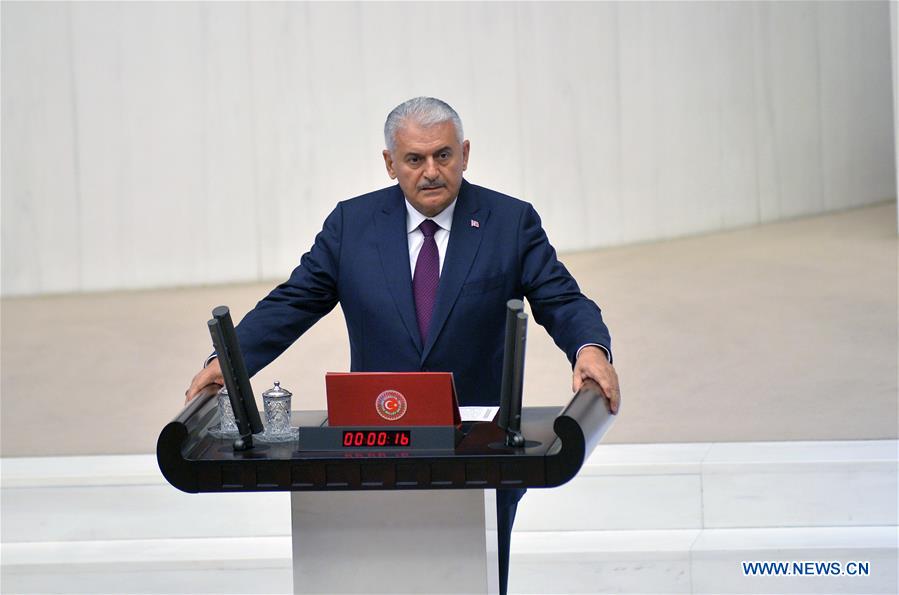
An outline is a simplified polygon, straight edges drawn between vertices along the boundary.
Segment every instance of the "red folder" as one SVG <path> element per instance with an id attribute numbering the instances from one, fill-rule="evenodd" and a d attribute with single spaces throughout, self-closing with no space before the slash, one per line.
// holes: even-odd
<path id="1" fill-rule="evenodd" d="M 461 422 L 452 375 L 448 372 L 374 373 L 326 373 L 326 384 L 329 426 L 459 426 Z"/>

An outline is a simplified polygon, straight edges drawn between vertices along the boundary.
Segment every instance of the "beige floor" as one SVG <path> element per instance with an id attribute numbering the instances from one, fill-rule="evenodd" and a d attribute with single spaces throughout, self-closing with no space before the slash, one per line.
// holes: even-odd
<path id="1" fill-rule="evenodd" d="M 601 304 L 612 332 L 624 403 L 619 420 L 607 437 L 607 442 L 654 442 L 897 438 L 897 244 L 895 203 L 836 214 L 678 240 L 566 255 L 563 259 L 588 293 Z M 272 284 L 259 284 L 2 300 L 2 439 L 2 456 L 152 453 L 158 431 L 182 407 L 183 391 L 210 348 L 205 323 L 213 306 L 226 303 L 239 318 Z M 277 379 L 296 394 L 294 408 L 324 408 L 324 371 L 348 369 L 348 354 L 342 318 L 337 310 L 253 380 L 257 394 Z M 530 328 L 525 404 L 564 404 L 570 396 L 570 370 L 564 358 L 539 328 Z"/>

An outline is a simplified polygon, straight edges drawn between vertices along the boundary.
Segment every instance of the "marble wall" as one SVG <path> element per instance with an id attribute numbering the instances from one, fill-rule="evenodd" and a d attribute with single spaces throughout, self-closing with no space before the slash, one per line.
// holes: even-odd
<path id="1" fill-rule="evenodd" d="M 533 201 L 542 215 L 551 239 L 560 250 L 579 250 L 711 231 L 874 203 L 896 197 L 888 2 L 778 3 L 2 3 L 2 294 L 15 295 L 234 282 L 282 277 L 292 269 L 337 200 L 389 184 L 380 156 L 382 119 L 394 105 L 414 94 L 444 97 L 460 111 L 473 149 L 467 179 Z"/>

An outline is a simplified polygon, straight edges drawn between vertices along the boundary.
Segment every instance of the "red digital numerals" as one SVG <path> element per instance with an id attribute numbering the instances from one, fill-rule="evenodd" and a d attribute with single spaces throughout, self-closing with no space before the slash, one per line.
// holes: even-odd
<path id="1" fill-rule="evenodd" d="M 343 434 L 343 446 L 350 448 L 402 447 L 410 445 L 410 433 L 407 431 L 385 431 L 368 430 L 364 431 L 345 431 Z"/>

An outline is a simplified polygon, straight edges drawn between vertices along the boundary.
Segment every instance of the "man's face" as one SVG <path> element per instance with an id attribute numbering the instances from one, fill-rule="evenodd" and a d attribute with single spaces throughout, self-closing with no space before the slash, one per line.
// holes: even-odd
<path id="1" fill-rule="evenodd" d="M 387 171 L 391 179 L 397 179 L 406 197 L 415 209 L 427 217 L 433 217 L 445 209 L 458 194 L 469 155 L 469 141 L 465 140 L 460 146 L 457 138 L 454 124 L 450 120 L 436 125 L 425 127 L 413 122 L 407 122 L 396 132 L 394 152 L 384 149 L 383 154 Z"/>

